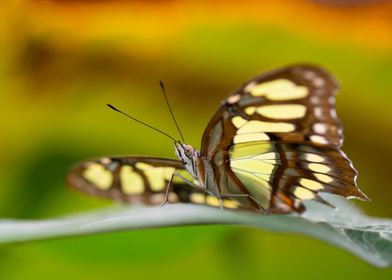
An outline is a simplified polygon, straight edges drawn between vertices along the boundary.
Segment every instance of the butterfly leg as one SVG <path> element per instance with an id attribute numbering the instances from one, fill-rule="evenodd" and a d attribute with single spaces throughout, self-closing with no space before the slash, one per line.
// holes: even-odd
<path id="1" fill-rule="evenodd" d="M 259 208 L 259 210 L 265 214 L 269 214 L 269 212 L 260 204 L 258 200 L 251 195 L 249 194 L 222 194 L 221 196 L 224 198 L 238 198 L 243 197 L 251 199 L 252 201 L 256 203 Z"/>
<path id="2" fill-rule="evenodd" d="M 217 197 L 221 211 L 222 210 L 224 209 L 223 205 L 222 196 L 218 196 L 210 191 L 208 189 L 196 184 L 195 184 L 176 172 L 172 173 L 181 179 L 191 187 L 198 191 L 206 193 L 211 196 Z"/>
<path id="3" fill-rule="evenodd" d="M 195 189 L 196 190 L 203 192 L 206 192 L 211 195 L 214 195 L 205 188 L 190 181 L 178 173 L 176 172 L 173 174 L 181 179 L 187 184 L 191 187 Z"/>
<path id="4" fill-rule="evenodd" d="M 223 204 L 222 197 L 218 197 L 218 199 L 220 210 L 224 210 Z"/>
<path id="5" fill-rule="evenodd" d="M 172 187 L 172 184 L 175 173 L 173 172 L 168 183 L 166 190 L 164 199 L 161 205 L 161 209 L 168 201 L 169 196 L 171 185 Z"/>

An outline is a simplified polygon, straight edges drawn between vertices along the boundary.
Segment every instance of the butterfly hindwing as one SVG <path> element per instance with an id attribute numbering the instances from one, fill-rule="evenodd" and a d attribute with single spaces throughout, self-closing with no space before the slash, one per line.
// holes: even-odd
<path id="1" fill-rule="evenodd" d="M 349 197 L 367 198 L 356 186 L 356 172 L 349 159 L 339 148 L 343 142 L 342 125 L 336 114 L 334 106 L 335 101 L 334 97 L 338 87 L 336 82 L 324 69 L 307 65 L 295 65 L 264 74 L 247 82 L 226 99 L 205 130 L 202 141 L 201 154 L 209 160 L 222 193 L 248 194 L 254 198 L 269 212 L 282 212 L 303 211 L 303 200 L 316 200 L 327 203 L 319 196 L 319 192 L 327 192 Z M 241 204 L 249 204 L 257 208 L 254 202 L 249 199 L 241 199 Z"/>
<path id="2" fill-rule="evenodd" d="M 347 197 L 367 198 L 355 185 L 357 174 L 351 162 L 343 152 L 336 148 L 311 146 L 306 144 L 274 143 L 265 143 L 243 144 L 234 146 L 230 151 L 230 171 L 243 182 L 250 194 L 256 197 L 262 188 L 264 197 L 264 206 L 271 212 L 287 212 L 303 210 L 302 201 L 307 200 L 315 200 L 325 203 L 319 195 L 321 191 L 341 195 Z"/>
<path id="3" fill-rule="evenodd" d="M 197 183 L 184 168 L 182 163 L 177 160 L 163 158 L 143 157 L 106 157 L 98 159 L 82 162 L 74 166 L 67 175 L 67 182 L 70 187 L 89 194 L 117 201 L 128 203 L 138 203 L 150 205 L 158 205 L 163 203 L 169 182 L 174 172 L 195 184 Z M 206 204 L 212 206 L 219 206 L 217 198 L 213 197 L 202 191 L 192 188 L 179 177 L 174 175 L 168 197 L 168 203 L 175 202 Z M 237 202 L 226 199 L 223 204 L 227 208 L 237 208 Z"/>

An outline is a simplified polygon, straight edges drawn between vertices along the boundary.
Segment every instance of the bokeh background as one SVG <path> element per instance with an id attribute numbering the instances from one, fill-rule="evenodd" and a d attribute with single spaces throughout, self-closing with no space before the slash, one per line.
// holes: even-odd
<path id="1" fill-rule="evenodd" d="M 338 114 L 345 124 L 345 149 L 359 171 L 359 186 L 373 199 L 371 203 L 355 203 L 369 214 L 392 218 L 390 173 L 392 152 L 391 138 L 392 134 L 392 4 L 388 1 L 353 1 L 309 0 L 286 1 L 51 1 L 4 0 L 0 12 L 0 120 L 1 126 L 0 149 L 0 216 L 4 218 L 44 218 L 83 212 L 112 205 L 108 202 L 66 190 L 64 177 L 71 163 L 96 156 L 137 154 L 174 157 L 172 143 L 162 136 L 107 109 L 104 104 L 112 103 L 135 116 L 172 134 L 176 133 L 158 87 L 159 79 L 165 82 L 171 102 L 183 132 L 190 144 L 199 147 L 202 131 L 223 98 L 240 83 L 262 71 L 297 62 L 309 62 L 319 64 L 331 71 L 341 82 L 342 88 L 337 100 Z M 270 233 L 248 228 L 221 226 L 191 227 L 150 230 L 46 241 L 0 247 L 0 279 L 297 279 L 392 279 L 392 269 L 377 269 L 340 250 L 302 236 Z"/>

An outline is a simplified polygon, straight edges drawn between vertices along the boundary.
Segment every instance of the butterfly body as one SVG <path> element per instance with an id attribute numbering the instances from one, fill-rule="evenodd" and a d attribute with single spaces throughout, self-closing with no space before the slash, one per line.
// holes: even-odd
<path id="1" fill-rule="evenodd" d="M 189 145 L 176 142 L 175 145 L 176 155 L 188 172 L 197 182 L 197 184 L 193 184 L 188 181 L 187 183 L 192 187 L 205 192 L 210 195 L 216 197 L 220 206 L 222 207 L 222 193 L 220 189 L 218 184 L 213 180 L 214 176 L 213 175 L 214 173 L 212 167 L 209 163 L 209 160 L 206 158 L 202 158 L 199 151 L 198 151 L 193 147 Z M 181 176 L 175 173 L 174 172 L 173 176 Z"/>
<path id="2" fill-rule="evenodd" d="M 334 108 L 335 94 L 338 88 L 337 82 L 324 70 L 318 67 L 309 65 L 293 65 L 260 75 L 243 84 L 221 103 L 220 107 L 209 123 L 203 135 L 200 152 L 191 146 L 175 141 L 175 149 L 178 160 L 174 160 L 144 157 L 114 158 L 104 161 L 100 159 L 79 164 L 72 169 L 68 177 L 69 185 L 83 191 L 117 200 L 128 201 L 138 200 L 148 204 L 156 204 L 158 195 L 163 200 L 166 191 L 169 202 L 187 202 L 210 205 L 225 208 L 239 208 L 262 213 L 280 213 L 301 212 L 305 210 L 303 202 L 307 200 L 314 200 L 329 205 L 319 194 L 323 192 L 331 193 L 350 198 L 369 199 L 356 186 L 357 173 L 348 157 L 340 150 L 343 140 L 342 126 Z"/>

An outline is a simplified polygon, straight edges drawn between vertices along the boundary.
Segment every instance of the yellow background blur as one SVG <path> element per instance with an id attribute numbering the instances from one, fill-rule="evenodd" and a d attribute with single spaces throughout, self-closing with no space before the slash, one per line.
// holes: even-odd
<path id="1" fill-rule="evenodd" d="M 162 136 L 105 108 L 106 103 L 114 104 L 135 116 L 172 134 L 176 134 L 158 87 L 158 80 L 164 81 L 177 118 L 189 144 L 199 147 L 202 131 L 223 98 L 239 84 L 261 72 L 296 62 L 316 63 L 331 71 L 341 82 L 342 88 L 337 100 L 338 114 L 345 126 L 345 152 L 350 156 L 359 172 L 358 184 L 373 199 L 371 203 L 355 203 L 371 215 L 392 217 L 391 165 L 392 151 L 391 139 L 392 133 L 392 6 L 386 1 L 213 1 L 16 1 L 4 0 L 0 12 L 0 156 L 0 215 L 4 218 L 45 218 L 81 212 L 111 205 L 107 202 L 66 190 L 63 177 L 72 163 L 95 156 L 137 154 L 174 157 L 172 143 Z M 377 270 L 346 253 L 314 240 L 299 236 L 273 234 L 252 229 L 222 226 L 204 226 L 127 232 L 0 247 L 0 279 L 289 279 L 392 279 L 392 269 Z"/>

